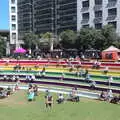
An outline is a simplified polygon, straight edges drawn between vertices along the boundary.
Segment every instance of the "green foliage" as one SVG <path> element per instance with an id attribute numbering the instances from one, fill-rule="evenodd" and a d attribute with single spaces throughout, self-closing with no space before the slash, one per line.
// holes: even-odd
<path id="1" fill-rule="evenodd" d="M 94 44 L 95 40 L 95 31 L 96 33 L 95 29 L 91 28 L 82 28 L 78 34 L 76 41 L 76 45 L 78 49 L 83 50 L 92 48 Z"/>
<path id="2" fill-rule="evenodd" d="M 61 40 L 60 43 L 51 32 L 47 32 L 38 36 L 32 33 L 25 34 L 24 39 L 23 39 L 25 44 L 29 49 L 44 46 L 44 47 L 47 46 L 47 48 L 51 50 L 53 47 L 54 44 L 54 47 L 58 45 L 61 45 L 61 48 L 76 48 L 83 51 L 87 49 L 91 49 L 92 48 L 96 49 L 101 50 L 105 49 L 110 46 L 113 45 L 119 48 L 120 48 L 120 38 L 116 33 L 114 27 L 111 25 L 105 25 L 102 29 L 98 30 L 94 28 L 82 28 L 77 34 L 73 31 L 72 30 L 68 30 L 61 32 L 59 36 L 60 36 Z M 39 39 L 40 38 L 42 39 Z"/>
<path id="3" fill-rule="evenodd" d="M 29 33 L 25 34 L 23 39 L 25 46 L 29 49 L 38 47 L 39 43 L 39 39 L 37 35 L 32 33 Z"/>
<path id="4" fill-rule="evenodd" d="M 82 28 L 78 33 L 76 41 L 76 47 L 81 50 L 89 49 L 92 48 L 102 50 L 112 45 L 118 46 L 119 46 L 120 44 L 118 45 L 119 41 L 119 38 L 115 31 L 116 30 L 112 27 L 114 26 L 108 25 L 104 26 L 101 30 L 99 30 L 92 28 Z"/>
<path id="5" fill-rule="evenodd" d="M 101 30 L 101 34 L 102 34 L 104 38 L 103 37 L 104 43 L 104 48 L 106 48 L 113 44 L 116 40 L 117 42 L 118 36 L 115 31 L 114 27 L 111 25 L 108 25 L 104 26 Z"/>
<path id="6" fill-rule="evenodd" d="M 48 45 L 48 47 L 51 51 L 53 48 L 54 47 L 58 44 L 58 42 L 54 35 L 52 34 L 54 33 L 48 32 L 45 33 L 40 35 L 42 40 L 41 42 L 44 46 L 44 44 Z"/>
<path id="7" fill-rule="evenodd" d="M 2 36 L 0 36 L 0 57 L 4 56 L 6 53 L 6 42 Z"/>
<path id="8" fill-rule="evenodd" d="M 63 31 L 60 35 L 61 41 L 62 46 L 65 48 L 74 48 L 75 47 L 76 33 L 74 31 L 70 30 L 65 30 L 67 31 Z"/>

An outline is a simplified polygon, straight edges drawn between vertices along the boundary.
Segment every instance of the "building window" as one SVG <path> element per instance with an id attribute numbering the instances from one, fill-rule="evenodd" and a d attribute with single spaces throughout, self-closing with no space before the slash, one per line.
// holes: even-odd
<path id="1" fill-rule="evenodd" d="M 16 24 L 12 24 L 12 30 L 16 30 Z"/>
<path id="2" fill-rule="evenodd" d="M 96 30 L 97 29 L 101 29 L 102 27 L 102 23 L 98 23 L 96 24 L 95 25 Z"/>
<path id="3" fill-rule="evenodd" d="M 89 17 L 89 13 L 83 13 L 82 16 L 83 20 L 86 20 L 87 19 L 88 21 Z"/>
<path id="4" fill-rule="evenodd" d="M 108 2 L 117 2 L 117 0 L 108 0 Z"/>
<path id="5" fill-rule="evenodd" d="M 102 5 L 102 0 L 95 0 L 95 5 Z"/>
<path id="6" fill-rule="evenodd" d="M 95 17 L 97 18 L 102 17 L 102 11 L 95 11 Z"/>
<path id="7" fill-rule="evenodd" d="M 14 15 L 12 15 L 12 21 L 16 21 L 16 16 Z"/>
<path id="8" fill-rule="evenodd" d="M 12 33 L 12 39 L 16 39 L 16 33 Z"/>
<path id="9" fill-rule="evenodd" d="M 117 8 L 111 8 L 113 9 L 108 9 L 108 16 L 116 16 L 117 14 Z"/>
<path id="10" fill-rule="evenodd" d="M 82 28 L 89 28 L 89 24 L 85 24 L 87 25 L 82 25 Z"/>
<path id="11" fill-rule="evenodd" d="M 11 7 L 11 12 L 14 13 L 16 12 L 15 7 Z"/>
<path id="12" fill-rule="evenodd" d="M 89 7 L 89 1 L 83 1 L 82 4 L 83 9 L 84 8 Z"/>
<path id="13" fill-rule="evenodd" d="M 117 26 L 117 22 L 115 21 L 111 22 L 108 22 L 109 25 L 112 25 L 115 29 Z"/>
<path id="14" fill-rule="evenodd" d="M 15 4 L 15 0 L 11 0 L 11 3 L 14 4 Z"/>

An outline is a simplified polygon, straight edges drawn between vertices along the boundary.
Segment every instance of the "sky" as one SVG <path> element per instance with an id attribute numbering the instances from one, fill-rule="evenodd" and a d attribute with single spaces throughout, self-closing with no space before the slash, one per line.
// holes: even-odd
<path id="1" fill-rule="evenodd" d="M 0 29 L 9 29 L 9 2 L 8 1 L 10 0 L 0 0 Z"/>

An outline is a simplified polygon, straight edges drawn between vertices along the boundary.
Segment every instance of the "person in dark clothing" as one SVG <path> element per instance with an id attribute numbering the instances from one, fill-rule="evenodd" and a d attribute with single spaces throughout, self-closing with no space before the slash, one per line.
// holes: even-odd
<path id="1" fill-rule="evenodd" d="M 52 95 L 49 95 L 45 97 L 45 102 L 46 108 L 50 107 L 51 108 L 53 104 L 53 99 Z"/>
<path id="2" fill-rule="evenodd" d="M 64 98 L 62 94 L 59 94 L 58 99 L 56 100 L 58 104 L 59 104 L 63 103 L 65 99 Z"/>

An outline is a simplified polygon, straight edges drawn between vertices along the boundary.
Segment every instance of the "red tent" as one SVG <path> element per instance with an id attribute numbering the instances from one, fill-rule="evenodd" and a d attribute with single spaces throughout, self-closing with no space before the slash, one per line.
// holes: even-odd
<path id="1" fill-rule="evenodd" d="M 113 46 L 111 46 L 105 50 L 102 51 L 102 59 L 113 60 L 119 60 L 120 58 L 120 49 L 117 48 Z"/>

